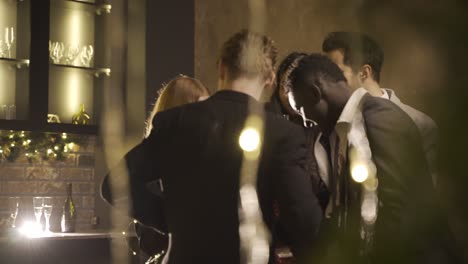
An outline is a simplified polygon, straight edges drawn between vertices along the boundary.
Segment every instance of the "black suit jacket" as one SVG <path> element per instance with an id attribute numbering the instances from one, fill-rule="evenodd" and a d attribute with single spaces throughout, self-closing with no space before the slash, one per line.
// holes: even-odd
<path id="1" fill-rule="evenodd" d="M 249 103 L 258 109 L 262 106 L 252 98 L 244 94 L 231 91 L 220 91 L 205 101 L 176 108 L 157 114 L 153 121 L 154 128 L 150 136 L 128 154 L 126 160 L 130 176 L 132 215 L 144 224 L 167 230 L 172 234 L 172 245 L 169 263 L 239 263 L 239 222 L 238 212 L 239 190 L 239 179 L 243 152 L 239 146 L 238 139 L 246 120 Z M 317 232 L 322 215 L 320 207 L 313 193 L 311 183 L 305 172 L 304 166 L 306 152 L 303 129 L 270 113 L 266 113 L 263 146 L 259 165 L 257 185 L 260 205 L 264 220 L 271 231 L 274 224 L 279 225 L 283 235 L 281 239 L 289 244 L 295 254 L 300 256 L 309 248 Z M 155 197 L 148 191 L 147 183 L 158 179 L 162 179 L 164 190 L 162 197 Z M 107 178 L 103 185 L 103 197 L 111 203 L 115 197 L 110 192 Z M 278 201 L 280 208 L 280 215 L 276 224 L 272 206 L 274 200 Z"/>
<path id="2" fill-rule="evenodd" d="M 428 165 L 426 161 L 421 138 L 416 126 L 409 116 L 399 107 L 389 100 L 365 95 L 362 100 L 362 112 L 373 160 L 377 168 L 379 206 L 377 219 L 374 228 L 373 246 L 369 255 L 370 263 L 447 263 L 447 256 L 444 250 L 442 233 L 446 226 L 441 216 Z M 361 226 L 361 186 L 352 180 L 349 169 L 344 172 L 342 186 L 348 186 L 346 201 L 340 204 L 348 203 L 348 225 L 340 227 L 343 232 L 337 231 L 337 224 L 339 220 L 334 216 L 326 223 L 322 236 L 327 242 L 322 244 L 339 243 L 343 243 L 341 249 L 338 254 L 329 255 L 323 263 L 342 263 L 347 262 L 360 263 L 355 259 L 360 259 L 359 254 L 363 244 L 360 238 Z"/>

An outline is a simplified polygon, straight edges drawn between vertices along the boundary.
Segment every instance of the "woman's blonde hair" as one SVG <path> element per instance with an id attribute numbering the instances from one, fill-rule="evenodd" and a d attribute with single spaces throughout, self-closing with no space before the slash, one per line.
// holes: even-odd
<path id="1" fill-rule="evenodd" d="M 151 131 L 152 127 L 152 121 L 155 115 L 160 112 L 182 105 L 199 101 L 199 100 L 209 96 L 209 91 L 199 80 L 183 75 L 178 76 L 170 81 L 159 90 L 159 96 L 151 113 L 147 122 L 147 129 L 145 135 L 146 138 Z"/>

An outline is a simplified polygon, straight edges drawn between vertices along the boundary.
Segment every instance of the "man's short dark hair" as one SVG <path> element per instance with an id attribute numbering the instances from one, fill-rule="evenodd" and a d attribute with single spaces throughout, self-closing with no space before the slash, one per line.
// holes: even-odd
<path id="1" fill-rule="evenodd" d="M 383 51 L 376 41 L 371 38 L 368 35 L 356 32 L 332 32 L 327 35 L 322 45 L 322 51 L 329 52 L 340 49 L 343 50 L 344 56 L 344 63 L 352 68 L 354 71 L 358 71 L 359 67 L 366 64 L 371 65 L 373 72 L 373 79 L 378 82 L 380 81 L 380 74 L 384 59 L 384 55 Z"/>
<path id="2" fill-rule="evenodd" d="M 242 30 L 234 35 L 224 43 L 219 57 L 217 61 L 227 68 L 230 80 L 232 80 L 242 76 L 250 78 L 261 75 L 261 76 L 266 77 L 274 68 L 276 63 L 277 49 L 273 40 L 262 34 L 246 30 Z"/>
<path id="3" fill-rule="evenodd" d="M 296 96 L 301 94 L 305 91 L 300 91 L 303 87 L 315 85 L 320 87 L 320 81 L 325 81 L 332 82 L 336 83 L 341 81 L 346 82 L 346 79 L 341 69 L 326 56 L 317 53 L 313 53 L 303 58 L 299 61 L 298 65 L 292 72 L 290 76 L 294 94 Z"/>

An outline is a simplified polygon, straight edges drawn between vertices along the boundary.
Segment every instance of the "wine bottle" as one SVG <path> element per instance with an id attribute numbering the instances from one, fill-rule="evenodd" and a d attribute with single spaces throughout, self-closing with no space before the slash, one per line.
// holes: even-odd
<path id="1" fill-rule="evenodd" d="M 61 221 L 61 231 L 64 232 L 74 232 L 75 230 L 75 223 L 76 215 L 75 206 L 72 199 L 72 184 L 68 182 L 66 192 L 67 190 L 67 198 L 65 199 Z"/>

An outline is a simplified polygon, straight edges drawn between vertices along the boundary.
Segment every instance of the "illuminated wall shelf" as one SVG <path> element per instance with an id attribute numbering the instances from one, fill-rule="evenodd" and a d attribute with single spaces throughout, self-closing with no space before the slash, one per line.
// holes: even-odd
<path id="1" fill-rule="evenodd" d="M 25 59 L 20 59 L 4 58 L 0 58 L 0 62 L 7 63 L 13 66 L 14 66 L 18 69 L 25 68 L 25 67 L 29 67 L 29 60 Z"/>
<path id="2" fill-rule="evenodd" d="M 98 132 L 98 126 L 94 125 L 81 125 L 67 124 L 57 123 L 39 124 L 35 124 L 30 122 L 26 120 L 0 120 L 0 130 L 30 131 L 49 132 L 64 132 L 78 134 L 83 134 L 96 135 Z"/>
<path id="3" fill-rule="evenodd" d="M 95 10 L 95 12 L 97 15 L 106 14 L 110 14 L 111 12 L 112 7 L 110 4 L 104 3 L 99 4 L 94 2 L 87 1 L 73 0 L 65 0 L 69 2 L 74 2 L 87 5 L 94 6 Z"/>
<path id="4" fill-rule="evenodd" d="M 85 71 L 95 76 L 96 77 L 105 76 L 109 77 L 111 73 L 111 69 L 109 68 L 95 68 L 78 66 L 59 64 L 50 64 L 53 65 L 55 67 L 72 69 L 76 69 Z"/>

